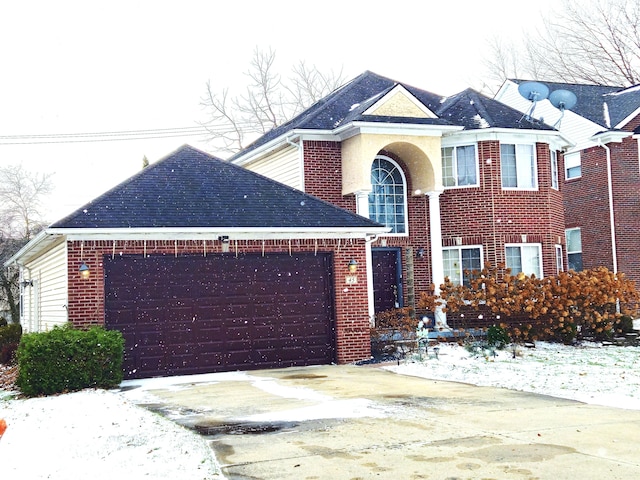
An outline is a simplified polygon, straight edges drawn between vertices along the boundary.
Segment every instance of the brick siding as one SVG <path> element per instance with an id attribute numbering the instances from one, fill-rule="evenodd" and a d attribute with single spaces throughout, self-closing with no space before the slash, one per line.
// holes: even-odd
<path id="1" fill-rule="evenodd" d="M 295 252 L 329 252 L 333 254 L 334 305 L 336 328 L 336 353 L 338 363 L 349 363 L 370 358 L 369 321 L 366 279 L 366 258 L 363 240 L 278 240 L 260 241 L 237 241 L 238 253 L 259 253 L 263 251 L 276 253 Z M 104 273 L 103 260 L 105 256 L 126 254 L 151 255 L 173 255 L 198 254 L 223 252 L 219 241 L 176 241 L 170 240 L 146 241 L 71 241 L 67 243 L 68 253 L 68 321 L 78 327 L 105 324 L 104 288 Z M 355 285 L 345 285 L 345 278 L 348 273 L 348 262 L 354 258 L 358 263 L 358 274 L 359 282 Z M 82 278 L 78 270 L 83 261 L 92 271 L 88 279 Z M 229 254 L 236 252 L 236 244 L 232 239 Z"/>

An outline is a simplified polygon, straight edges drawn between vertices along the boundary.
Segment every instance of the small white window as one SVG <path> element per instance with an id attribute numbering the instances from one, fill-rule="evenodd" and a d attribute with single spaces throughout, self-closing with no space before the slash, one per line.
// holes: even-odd
<path id="1" fill-rule="evenodd" d="M 527 275 L 534 275 L 538 278 L 542 278 L 541 244 L 510 244 L 505 246 L 506 254 L 506 266 L 511 269 L 511 274 L 515 274 L 522 272 Z"/>
<path id="2" fill-rule="evenodd" d="M 537 189 L 537 170 L 536 166 L 534 145 L 528 144 L 500 144 L 501 158 L 501 167 L 502 187 L 505 189 L 521 189 L 532 190 Z"/>
<path id="3" fill-rule="evenodd" d="M 551 182 L 551 188 L 558 190 L 559 188 L 558 171 L 557 152 L 551 149 L 550 154 L 550 160 Z"/>
<path id="4" fill-rule="evenodd" d="M 583 270 L 581 235 L 581 228 L 573 228 L 565 230 L 565 234 L 567 245 L 568 266 L 569 270 L 579 271 Z"/>
<path id="5" fill-rule="evenodd" d="M 478 186 L 478 164 L 475 145 L 463 145 L 465 146 L 446 147 L 442 148 L 442 164 L 443 186 L 448 187 L 473 186 Z"/>
<path id="6" fill-rule="evenodd" d="M 581 177 L 581 157 L 580 152 L 573 152 L 575 153 L 565 154 L 564 158 L 565 170 L 565 179 L 570 179 L 577 178 Z"/>
<path id="7" fill-rule="evenodd" d="M 470 287 L 470 278 L 469 273 L 475 271 L 480 271 L 482 268 L 482 246 L 466 246 L 464 247 L 448 247 L 443 249 L 443 255 L 444 275 L 449 278 L 452 283 L 456 285 L 463 284 Z"/>
<path id="8" fill-rule="evenodd" d="M 558 273 L 564 271 L 563 253 L 562 246 L 560 245 L 555 245 L 556 259 L 556 272 Z"/>

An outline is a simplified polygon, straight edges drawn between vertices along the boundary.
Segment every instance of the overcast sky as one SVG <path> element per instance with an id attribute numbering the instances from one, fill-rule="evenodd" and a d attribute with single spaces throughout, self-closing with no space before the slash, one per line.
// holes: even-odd
<path id="1" fill-rule="evenodd" d="M 132 131 L 192 127 L 205 118 L 199 103 L 208 80 L 215 91 L 241 84 L 256 46 L 277 51 L 277 64 L 284 73 L 301 59 L 323 70 L 342 70 L 349 80 L 367 69 L 438 94 L 448 95 L 479 84 L 480 64 L 488 38 L 497 33 L 516 39 L 539 22 L 538 8 L 549 8 L 552 0 L 539 0 L 526 8 L 515 8 L 512 0 L 412 1 L 375 2 L 350 0 L 309 2 L 291 1 L 156 1 L 26 1 L 4 1 L 0 7 L 0 165 L 21 163 L 30 170 L 53 173 L 55 189 L 49 203 L 48 219 L 54 222 L 138 171 L 145 154 L 152 163 L 186 143 L 215 154 L 200 136 L 121 141 L 34 144 L 35 139 L 6 138 L 12 136 Z"/>

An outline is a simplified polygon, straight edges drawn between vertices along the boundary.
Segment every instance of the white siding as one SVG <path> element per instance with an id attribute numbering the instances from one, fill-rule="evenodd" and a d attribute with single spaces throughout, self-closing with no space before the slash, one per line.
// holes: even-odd
<path id="1" fill-rule="evenodd" d="M 285 148 L 269 155 L 245 166 L 247 169 L 299 190 L 304 190 L 303 173 L 301 155 L 299 149 L 293 146 L 289 146 Z"/>
<path id="2" fill-rule="evenodd" d="M 62 242 L 23 267 L 23 280 L 32 280 L 33 285 L 23 287 L 23 298 L 21 322 L 25 331 L 48 331 L 56 325 L 62 325 L 67 322 L 67 257 L 66 242 Z"/>
<path id="3" fill-rule="evenodd" d="M 559 130 L 577 145 L 570 151 L 576 151 L 596 145 L 588 139 L 605 128 L 584 118 L 567 109 L 561 121 Z M 495 98 L 497 100 L 524 113 L 528 113 L 532 105 L 532 103 L 521 96 L 518 91 L 518 85 L 512 82 L 507 81 Z M 561 112 L 557 109 L 547 100 L 537 102 L 533 116 L 534 118 L 538 119 L 542 118 L 547 125 L 554 125 L 560 117 Z"/>

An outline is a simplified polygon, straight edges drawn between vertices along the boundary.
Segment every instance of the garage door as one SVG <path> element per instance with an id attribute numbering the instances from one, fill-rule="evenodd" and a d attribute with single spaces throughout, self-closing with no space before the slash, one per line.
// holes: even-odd
<path id="1" fill-rule="evenodd" d="M 107 328 L 121 330 L 125 339 L 124 377 L 129 378 L 323 364 L 335 362 L 335 337 L 331 272 L 331 256 L 327 254 L 279 255 L 230 255 L 159 256 L 105 256 L 105 321 Z"/>

